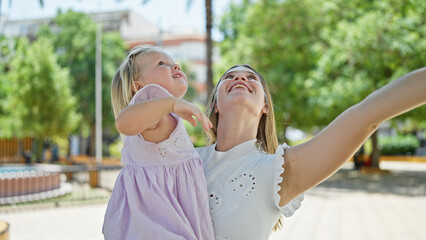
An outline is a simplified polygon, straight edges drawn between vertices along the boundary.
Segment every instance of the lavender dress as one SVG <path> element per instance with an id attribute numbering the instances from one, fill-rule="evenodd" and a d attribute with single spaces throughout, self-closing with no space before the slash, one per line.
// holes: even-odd
<path id="1" fill-rule="evenodd" d="M 104 220 L 103 233 L 106 239 L 122 240 L 129 239 L 214 239 L 212 225 L 209 210 L 206 183 L 200 157 L 194 149 L 181 119 L 177 115 L 172 114 L 178 123 L 176 128 L 166 140 L 157 144 L 144 140 L 142 135 L 130 136 L 125 137 L 122 152 L 122 159 L 123 167 L 117 179 L 108 204 Z M 134 104 L 141 101 L 160 97 L 171 96 L 168 91 L 157 85 L 148 85 L 136 93 L 130 104 Z"/>

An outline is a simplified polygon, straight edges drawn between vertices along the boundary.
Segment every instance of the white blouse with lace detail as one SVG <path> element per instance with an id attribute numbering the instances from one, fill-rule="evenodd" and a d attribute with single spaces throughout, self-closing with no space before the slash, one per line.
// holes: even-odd
<path id="1" fill-rule="evenodd" d="M 284 161 L 283 155 L 285 150 L 288 146 L 284 144 L 278 147 L 275 154 L 268 154 L 258 150 L 255 139 L 240 144 L 225 152 L 219 152 L 215 150 L 216 144 L 201 148 L 196 149 L 200 155 L 203 162 L 210 204 L 210 211 L 213 223 L 216 240 L 238 240 L 242 239 L 247 240 L 267 240 L 274 226 L 282 214 L 289 218 L 301 205 L 303 198 L 303 194 L 299 196 L 283 207 L 279 207 L 280 196 L 277 192 L 281 189 L 279 185 L 282 181 L 281 175 L 284 171 L 283 167 Z"/>

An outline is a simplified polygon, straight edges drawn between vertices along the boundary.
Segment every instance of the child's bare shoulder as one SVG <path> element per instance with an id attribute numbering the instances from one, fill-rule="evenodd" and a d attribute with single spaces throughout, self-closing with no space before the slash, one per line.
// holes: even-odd
<path id="1" fill-rule="evenodd" d="M 155 84 L 150 84 L 145 86 L 137 92 L 135 94 L 129 104 L 130 105 L 132 105 L 141 102 L 158 98 L 167 97 L 172 97 L 172 95 L 164 88 L 159 85 Z"/>

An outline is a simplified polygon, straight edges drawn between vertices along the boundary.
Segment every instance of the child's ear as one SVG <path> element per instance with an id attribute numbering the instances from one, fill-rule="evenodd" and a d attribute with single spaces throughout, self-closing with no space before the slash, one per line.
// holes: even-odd
<path id="1" fill-rule="evenodd" d="M 135 93 L 139 90 L 143 88 L 143 87 L 142 83 L 138 81 L 134 81 L 132 85 L 132 89 Z"/>

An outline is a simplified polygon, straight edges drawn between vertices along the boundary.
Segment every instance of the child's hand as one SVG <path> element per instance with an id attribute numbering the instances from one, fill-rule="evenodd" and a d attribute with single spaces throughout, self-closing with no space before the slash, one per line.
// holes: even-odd
<path id="1" fill-rule="evenodd" d="M 191 125 L 196 126 L 197 126 L 197 118 L 201 123 L 204 130 L 204 131 L 208 132 L 209 129 L 213 126 L 212 124 L 205 114 L 202 113 L 198 107 L 184 100 L 176 98 L 176 102 L 173 104 L 172 111 L 173 112 L 177 114 L 182 118 L 188 121 Z"/>

